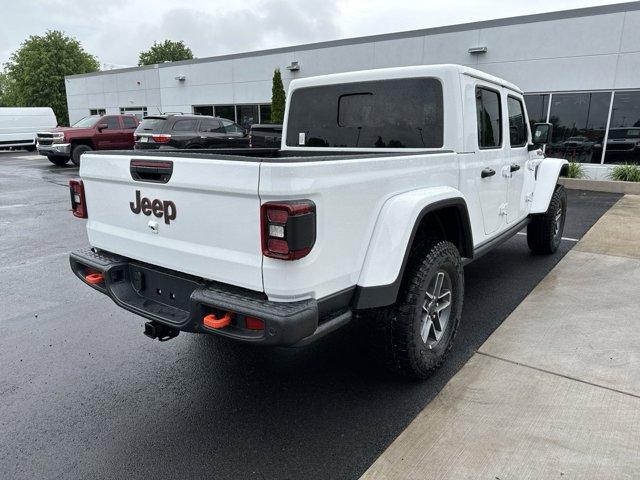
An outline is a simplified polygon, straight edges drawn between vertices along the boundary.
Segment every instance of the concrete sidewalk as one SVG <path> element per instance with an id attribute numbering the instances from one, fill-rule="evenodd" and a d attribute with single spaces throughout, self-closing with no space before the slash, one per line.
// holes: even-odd
<path id="1" fill-rule="evenodd" d="M 640 479 L 640 196 L 627 195 L 606 213 L 575 247 L 504 322 L 461 370 L 364 474 L 364 479 L 526 479 L 577 478 Z"/>

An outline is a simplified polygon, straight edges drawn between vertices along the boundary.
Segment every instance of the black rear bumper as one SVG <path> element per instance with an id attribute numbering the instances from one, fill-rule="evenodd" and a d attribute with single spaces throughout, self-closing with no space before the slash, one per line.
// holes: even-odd
<path id="1" fill-rule="evenodd" d="M 351 311 L 332 312 L 323 322 L 319 322 L 318 302 L 314 299 L 285 303 L 268 301 L 265 294 L 229 285 L 206 281 L 199 278 L 164 269 L 102 251 L 96 251 L 89 248 L 70 253 L 71 269 L 81 280 L 97 290 L 111 297 L 115 303 L 125 309 L 175 330 L 200 333 L 214 333 L 247 342 L 274 345 L 288 346 L 307 343 L 348 322 L 351 317 Z M 224 328 L 214 329 L 206 327 L 203 323 L 203 318 L 210 313 L 221 316 L 226 312 L 232 312 L 232 323 Z M 264 321 L 264 330 L 247 329 L 245 319 L 247 315 Z M 102 282 L 91 284 L 85 277 L 94 273 L 102 274 Z"/>

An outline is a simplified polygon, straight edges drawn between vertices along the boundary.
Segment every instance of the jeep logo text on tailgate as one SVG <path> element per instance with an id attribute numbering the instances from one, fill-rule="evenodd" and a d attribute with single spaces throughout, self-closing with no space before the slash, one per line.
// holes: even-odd
<path id="1" fill-rule="evenodd" d="M 153 215 L 159 218 L 164 216 L 164 221 L 167 225 L 176 218 L 177 213 L 176 204 L 172 201 L 162 201 L 158 199 L 151 200 L 145 197 L 141 198 L 141 192 L 136 189 L 136 194 L 135 203 L 130 201 L 130 209 L 135 214 L 143 213 L 144 215 L 149 216 L 153 213 Z"/>

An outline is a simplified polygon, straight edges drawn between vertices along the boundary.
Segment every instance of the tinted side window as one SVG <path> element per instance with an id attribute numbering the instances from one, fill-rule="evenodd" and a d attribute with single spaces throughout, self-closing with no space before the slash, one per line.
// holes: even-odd
<path id="1" fill-rule="evenodd" d="M 244 133 L 244 129 L 235 123 L 225 119 L 221 119 L 221 121 L 225 129 L 226 133 Z"/>
<path id="2" fill-rule="evenodd" d="M 298 89 L 292 94 L 286 144 L 292 146 L 351 148 L 439 148 L 443 146 L 443 93 L 440 81 L 433 78 L 410 78 L 402 79 L 350 83 Z"/>
<path id="3" fill-rule="evenodd" d="M 495 148 L 501 146 L 502 138 L 502 116 L 500 98 L 499 93 L 485 88 L 477 87 L 476 92 L 477 120 L 478 130 L 478 140 L 480 148 Z"/>
<path id="4" fill-rule="evenodd" d="M 172 130 L 176 132 L 192 132 L 196 130 L 197 120 L 193 119 L 185 119 L 183 120 L 177 120 L 174 124 Z"/>
<path id="5" fill-rule="evenodd" d="M 509 96 L 507 102 L 508 106 L 510 141 L 511 147 L 523 147 L 527 142 L 527 131 L 525 125 L 525 119 L 524 110 L 521 101 L 513 97 Z"/>
<path id="6" fill-rule="evenodd" d="M 125 129 L 135 129 L 137 126 L 136 121 L 131 117 L 123 117 L 122 120 L 123 120 L 123 124 Z"/>
<path id="7" fill-rule="evenodd" d="M 105 117 L 100 121 L 101 125 L 102 123 L 106 124 L 108 129 L 119 129 L 120 125 L 117 117 Z"/>
<path id="8" fill-rule="evenodd" d="M 221 127 L 220 121 L 215 119 L 203 119 L 200 124 L 199 131 L 202 132 L 207 132 L 224 133 L 224 131 Z"/>

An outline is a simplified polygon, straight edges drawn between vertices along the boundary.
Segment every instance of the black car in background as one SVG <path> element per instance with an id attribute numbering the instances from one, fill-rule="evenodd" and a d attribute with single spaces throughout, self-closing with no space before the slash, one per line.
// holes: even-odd
<path id="1" fill-rule="evenodd" d="M 252 148 L 280 148 L 282 135 L 282 124 L 255 124 L 251 126 L 249 137 L 249 146 Z"/>
<path id="2" fill-rule="evenodd" d="M 134 133 L 135 137 L 135 149 L 198 149 L 221 148 L 245 148 L 249 146 L 249 139 L 248 132 L 242 127 L 230 120 L 217 117 L 197 115 L 173 115 L 157 115 L 145 117 Z"/>

